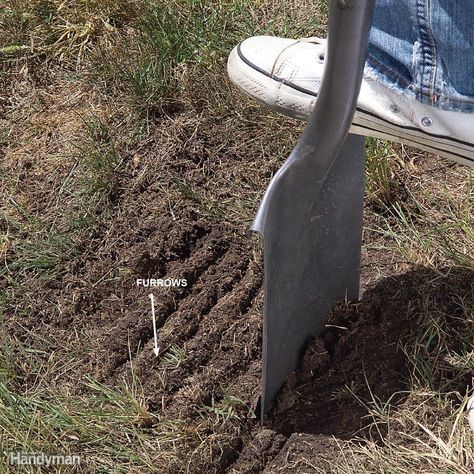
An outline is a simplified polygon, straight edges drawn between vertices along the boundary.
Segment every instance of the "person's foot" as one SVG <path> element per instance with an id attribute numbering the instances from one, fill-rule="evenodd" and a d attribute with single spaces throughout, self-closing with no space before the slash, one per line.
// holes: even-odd
<path id="1" fill-rule="evenodd" d="M 317 38 L 309 38 L 300 40 L 263 36 L 256 36 L 245 40 L 233 49 L 228 60 L 228 73 L 231 80 L 245 93 L 274 110 L 295 118 L 307 120 L 315 105 L 323 73 L 326 40 Z M 437 154 L 445 156 L 465 164 L 474 165 L 474 115 L 455 111 L 444 111 L 422 103 L 391 88 L 365 74 L 362 84 L 351 132 L 362 135 L 385 139 L 410 145 Z"/>

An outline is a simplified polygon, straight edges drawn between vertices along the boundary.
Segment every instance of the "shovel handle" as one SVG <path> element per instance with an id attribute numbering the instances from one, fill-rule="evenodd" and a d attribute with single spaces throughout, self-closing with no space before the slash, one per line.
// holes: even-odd
<path id="1" fill-rule="evenodd" d="M 302 135 L 289 157 L 277 173 L 268 187 L 250 228 L 264 236 L 271 226 L 268 222 L 273 211 L 278 213 L 281 206 L 279 197 L 287 193 L 286 184 L 292 181 L 301 181 L 300 177 L 311 177 L 312 189 L 315 195 L 321 187 L 336 159 L 347 137 L 353 118 L 361 85 L 375 0 L 330 0 L 328 32 L 328 45 L 322 82 L 314 110 Z"/>

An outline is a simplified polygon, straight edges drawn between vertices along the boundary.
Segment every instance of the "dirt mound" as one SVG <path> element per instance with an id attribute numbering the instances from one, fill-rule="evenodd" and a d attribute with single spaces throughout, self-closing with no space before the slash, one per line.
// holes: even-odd
<path id="1" fill-rule="evenodd" d="M 282 433 L 302 432 L 335 435 L 342 437 L 350 437 L 368 423 L 364 418 L 367 413 L 367 408 L 356 400 L 371 400 L 375 403 L 388 401 L 395 393 L 404 391 L 407 383 L 407 360 L 400 346 L 416 325 L 416 320 L 410 310 L 410 304 L 417 296 L 416 273 L 387 279 L 365 293 L 360 303 L 340 306 L 334 311 L 323 334 L 309 345 L 303 357 L 299 371 L 290 376 L 279 398 L 277 406 L 272 415 L 272 422 Z M 396 403 L 401 395 L 391 399 L 391 403 Z"/>

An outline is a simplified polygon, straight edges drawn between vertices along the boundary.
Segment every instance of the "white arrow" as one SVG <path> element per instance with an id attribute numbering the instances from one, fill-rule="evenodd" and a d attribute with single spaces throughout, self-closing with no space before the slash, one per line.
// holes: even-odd
<path id="1" fill-rule="evenodd" d="M 158 347 L 157 332 L 156 317 L 155 313 L 154 296 L 153 294 L 149 294 L 149 297 L 151 301 L 152 317 L 153 322 L 154 340 L 154 349 L 153 349 L 155 356 L 158 356 L 159 354 L 160 349 Z"/>

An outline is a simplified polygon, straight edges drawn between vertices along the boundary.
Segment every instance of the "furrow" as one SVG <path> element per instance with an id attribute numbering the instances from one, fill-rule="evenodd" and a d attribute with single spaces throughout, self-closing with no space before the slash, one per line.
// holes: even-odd
<path id="1" fill-rule="evenodd" d="M 171 411 L 179 411 L 186 410 L 186 405 L 190 406 L 197 401 L 203 403 L 209 402 L 213 395 L 213 388 L 218 386 L 222 381 L 235 376 L 247 368 L 249 363 L 253 360 L 260 357 L 261 321 L 260 311 L 251 311 L 242 316 L 242 309 L 247 308 L 261 287 L 262 277 L 259 271 L 255 272 L 255 268 L 250 267 L 244 278 L 228 297 L 220 301 L 212 310 L 201 324 L 195 336 L 186 345 L 186 359 L 182 365 L 168 375 L 167 379 L 168 397 L 171 392 L 177 392 L 175 397 L 166 403 Z M 196 397 L 194 393 L 196 389 L 200 394 Z M 229 320 L 235 320 L 229 327 Z"/>
<path id="2" fill-rule="evenodd" d="M 153 337 L 153 328 L 150 317 L 150 304 L 148 299 L 141 293 L 140 298 L 141 307 L 127 314 L 117 322 L 115 326 L 109 329 L 102 329 L 102 338 L 101 351 L 99 358 L 101 365 L 98 376 L 109 376 L 121 365 L 129 359 L 129 351 L 134 353 Z M 210 266 L 214 264 L 225 254 L 229 247 L 229 243 L 210 234 L 207 238 L 201 240 L 199 247 L 195 253 L 183 264 L 174 263 L 170 268 L 167 278 L 186 279 L 188 283 L 187 287 L 174 288 L 172 292 L 166 288 L 153 288 L 156 303 L 155 310 L 158 329 L 162 327 L 168 318 L 176 309 L 180 302 L 192 293 L 194 285 Z M 137 294 L 134 299 L 129 302 L 130 306 L 139 306 L 136 304 Z"/>
<path id="3" fill-rule="evenodd" d="M 182 346 L 197 333 L 201 319 L 206 317 L 219 300 L 227 295 L 242 278 L 249 265 L 249 257 L 243 258 L 235 254 L 234 249 L 230 249 L 223 257 L 207 269 L 193 287 L 193 291 L 185 298 L 180 300 L 178 308 L 168 317 L 158 333 L 158 345 L 163 355 L 171 346 Z M 139 373 L 145 371 L 156 369 L 160 361 L 151 356 L 153 341 L 151 338 L 133 360 L 134 370 Z M 128 360 L 123 370 L 130 369 Z"/>

